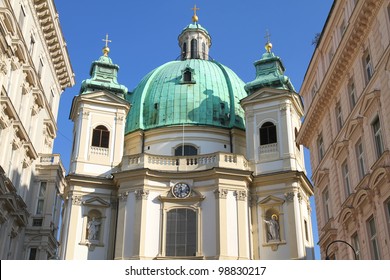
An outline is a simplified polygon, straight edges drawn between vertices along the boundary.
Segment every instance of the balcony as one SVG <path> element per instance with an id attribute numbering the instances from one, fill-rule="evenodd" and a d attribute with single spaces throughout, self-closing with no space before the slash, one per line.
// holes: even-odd
<path id="1" fill-rule="evenodd" d="M 198 171 L 211 169 L 215 167 L 242 170 L 250 170 L 248 162 L 244 156 L 235 154 L 218 152 L 220 153 L 191 156 L 164 156 L 145 154 L 129 155 L 123 157 L 122 166 L 122 171 L 133 170 L 147 168 L 154 170 L 182 172 L 189 171 Z"/>

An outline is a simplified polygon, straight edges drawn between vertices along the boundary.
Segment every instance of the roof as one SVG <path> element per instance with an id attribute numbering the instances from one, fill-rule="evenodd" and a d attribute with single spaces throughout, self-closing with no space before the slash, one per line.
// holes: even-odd
<path id="1" fill-rule="evenodd" d="M 171 61 L 155 69 L 145 76 L 133 92 L 126 96 L 127 100 L 133 105 L 127 118 L 126 127 L 126 134 L 139 129 L 146 130 L 159 127 L 177 125 L 206 125 L 227 128 L 237 127 L 245 130 L 244 119 L 244 112 L 238 102 L 247 95 L 244 89 L 245 84 L 231 69 L 215 61 L 196 59 L 191 59 L 180 61 Z M 191 80 L 185 82 L 184 75 L 185 71 L 190 74 Z"/>

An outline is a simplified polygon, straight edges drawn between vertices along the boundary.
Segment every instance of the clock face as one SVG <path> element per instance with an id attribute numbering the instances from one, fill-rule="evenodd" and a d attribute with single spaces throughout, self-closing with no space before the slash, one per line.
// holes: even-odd
<path id="1" fill-rule="evenodd" d="M 178 198 L 185 198 L 189 196 L 191 190 L 188 184 L 184 183 L 178 183 L 173 186 L 172 191 L 173 195 Z"/>

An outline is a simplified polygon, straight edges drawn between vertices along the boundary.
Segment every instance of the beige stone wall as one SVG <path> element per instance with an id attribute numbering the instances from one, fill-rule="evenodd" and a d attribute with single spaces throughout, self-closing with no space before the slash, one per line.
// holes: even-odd
<path id="1" fill-rule="evenodd" d="M 388 62 L 390 57 L 389 46 L 390 19 L 389 14 L 390 1 L 336 1 L 334 5 L 314 54 L 301 89 L 301 93 L 306 103 L 306 117 L 298 138 L 300 142 L 310 149 L 315 193 L 321 257 L 325 259 L 327 246 L 334 240 L 342 240 L 354 245 L 361 259 L 375 259 L 376 255 L 372 245 L 375 239 L 380 259 L 390 259 L 390 246 L 388 240 L 390 230 L 388 205 L 390 198 L 388 175 L 389 171 L 387 167 L 390 159 L 389 148 L 390 141 L 389 134 L 389 81 Z M 329 248 L 328 254 L 337 259 L 350 259 L 354 257 L 353 250 L 341 242 L 337 242 Z M 382 151 L 378 155 L 373 123 L 378 119 L 380 124 L 380 136 L 382 140 Z M 351 80 L 354 84 L 356 104 L 351 103 Z M 375 233 L 371 232 L 368 222 L 371 217 L 375 220 Z M 359 173 L 360 157 L 364 162 L 364 174 Z M 353 234 L 358 236 L 360 249 L 354 242 Z M 350 194 L 346 189 L 346 177 L 350 186 Z M 358 149 L 363 152 L 363 156 L 359 157 Z M 370 79 L 367 73 L 368 67 L 370 72 Z M 344 171 L 347 163 L 348 172 Z M 341 127 L 337 119 L 341 119 Z"/>

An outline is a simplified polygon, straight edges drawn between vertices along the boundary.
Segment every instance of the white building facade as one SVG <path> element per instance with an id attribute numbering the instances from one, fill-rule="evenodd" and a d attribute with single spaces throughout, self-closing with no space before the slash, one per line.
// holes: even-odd
<path id="1" fill-rule="evenodd" d="M 58 227 L 60 216 L 61 200 L 60 196 L 66 183 L 65 178 L 65 170 L 61 163 L 59 155 L 52 154 L 53 144 L 57 129 L 56 123 L 60 96 L 64 89 L 74 85 L 73 74 L 54 3 L 50 0 L 13 1 L 1 0 L 0 8 L 0 144 L 0 259 L 49 259 L 57 256 L 58 244 Z"/>

